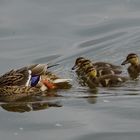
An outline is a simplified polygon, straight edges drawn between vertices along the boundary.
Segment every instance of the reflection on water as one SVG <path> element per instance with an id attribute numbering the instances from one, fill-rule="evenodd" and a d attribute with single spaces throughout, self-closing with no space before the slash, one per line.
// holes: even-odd
<path id="1" fill-rule="evenodd" d="M 99 133 L 95 134 L 91 134 L 83 136 L 75 140 L 83 140 L 88 139 L 89 140 L 93 140 L 93 138 L 94 136 L 94 139 L 101 140 L 113 140 L 111 139 L 115 140 L 119 140 L 118 139 L 119 136 L 119 139 L 128 140 L 128 139 L 132 139 L 139 140 L 140 134 L 137 132 L 132 132 L 134 133 L 130 132 L 116 132 L 118 133 L 113 132 L 111 133 L 105 133 L 97 134 Z"/>
<path id="2" fill-rule="evenodd" d="M 28 102 L 30 103 L 26 102 L 20 102 L 22 103 L 18 102 L 16 102 L 12 103 L 2 104 L 0 105 L 4 110 L 12 112 L 17 112 L 21 113 L 33 111 L 37 111 L 50 108 L 51 107 L 62 107 L 62 105 L 58 102 L 34 102 L 32 103 Z"/>

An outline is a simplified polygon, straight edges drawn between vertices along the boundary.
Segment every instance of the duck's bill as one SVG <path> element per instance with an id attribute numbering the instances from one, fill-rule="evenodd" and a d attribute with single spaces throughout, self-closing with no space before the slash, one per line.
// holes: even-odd
<path id="1" fill-rule="evenodd" d="M 59 65 L 61 64 L 56 63 L 58 64 L 48 64 L 47 68 L 51 68 Z"/>
<path id="2" fill-rule="evenodd" d="M 128 60 L 124 60 L 126 61 L 123 61 L 121 65 L 123 65 L 128 64 Z"/>
<path id="3" fill-rule="evenodd" d="M 75 64 L 72 68 L 72 70 L 74 70 L 79 66 L 76 65 Z"/>

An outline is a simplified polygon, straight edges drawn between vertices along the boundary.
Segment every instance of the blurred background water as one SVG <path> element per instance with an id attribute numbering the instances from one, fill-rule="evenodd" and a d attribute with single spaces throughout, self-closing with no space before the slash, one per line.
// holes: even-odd
<path id="1" fill-rule="evenodd" d="M 131 83 L 127 83 L 124 87 L 116 88 L 100 88 L 97 94 L 91 94 L 88 88 L 82 87 L 79 85 L 75 76 L 71 69 L 77 57 L 82 56 L 98 61 L 106 61 L 120 65 L 128 53 L 132 52 L 140 54 L 140 0 L 104 0 L 50 0 L 0 0 L 0 72 L 1 74 L 13 68 L 16 68 L 33 63 L 59 63 L 61 64 L 53 69 L 56 73 L 63 77 L 73 78 L 73 85 L 72 89 L 58 91 L 58 94 L 63 95 L 63 97 L 51 98 L 43 98 L 41 101 L 25 103 L 13 103 L 5 104 L 1 103 L 0 114 L 0 131 L 1 139 L 22 140 L 28 139 L 33 140 L 56 140 L 86 140 L 97 139 L 104 140 L 116 140 L 121 139 L 126 140 L 139 139 L 140 135 L 140 82 L 136 81 Z M 126 69 L 123 74 L 127 74 Z"/>

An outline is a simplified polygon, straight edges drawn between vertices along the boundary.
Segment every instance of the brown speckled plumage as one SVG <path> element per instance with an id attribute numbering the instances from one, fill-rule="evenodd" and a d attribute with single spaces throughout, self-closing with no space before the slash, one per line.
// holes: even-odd
<path id="1" fill-rule="evenodd" d="M 97 77 L 98 77 L 109 74 L 120 74 L 122 73 L 121 66 L 117 66 L 110 63 L 102 62 L 98 62 L 94 63 L 91 61 L 87 59 L 85 59 L 81 57 L 79 58 L 77 58 L 74 66 L 72 69 L 76 69 L 76 72 L 78 76 L 80 76 L 86 74 L 85 72 L 87 68 L 91 67 L 95 67 L 97 71 Z"/>
<path id="2" fill-rule="evenodd" d="M 111 87 L 118 86 L 125 82 L 126 81 L 130 79 L 127 77 L 125 77 L 117 75 L 113 75 L 111 74 L 98 77 L 97 78 L 97 73 L 96 68 L 92 67 L 94 68 L 90 67 L 92 68 L 89 67 L 86 72 L 87 72 L 86 79 L 86 83 L 88 84 L 91 89 L 92 85 L 94 87 L 100 86 L 105 87 Z"/>
<path id="3" fill-rule="evenodd" d="M 29 77 L 29 73 L 27 68 L 21 68 L 23 69 L 16 70 L 12 70 L 8 72 L 1 76 L 0 77 L 0 87 L 7 86 L 16 86 L 14 85 L 20 86 L 21 85 L 25 85 Z"/>

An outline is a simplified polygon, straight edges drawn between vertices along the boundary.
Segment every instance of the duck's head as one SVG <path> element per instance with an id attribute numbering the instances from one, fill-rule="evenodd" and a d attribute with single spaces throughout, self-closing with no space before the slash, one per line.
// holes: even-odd
<path id="1" fill-rule="evenodd" d="M 97 70 L 92 66 L 92 67 L 87 68 L 86 73 L 87 77 L 89 77 L 96 78 L 97 74 Z"/>
<path id="2" fill-rule="evenodd" d="M 75 62 L 75 64 L 72 68 L 72 70 L 74 70 L 79 67 L 84 60 L 87 60 L 83 57 L 78 57 Z"/>
<path id="3" fill-rule="evenodd" d="M 138 55 L 134 53 L 129 53 L 131 54 L 127 54 L 129 55 L 125 58 L 127 59 L 123 61 L 121 65 L 124 65 L 129 63 L 133 65 L 135 65 L 139 64 L 139 60 Z"/>

